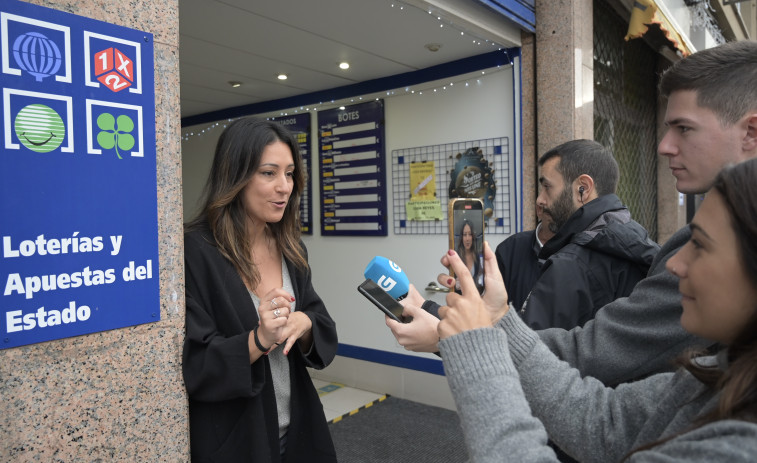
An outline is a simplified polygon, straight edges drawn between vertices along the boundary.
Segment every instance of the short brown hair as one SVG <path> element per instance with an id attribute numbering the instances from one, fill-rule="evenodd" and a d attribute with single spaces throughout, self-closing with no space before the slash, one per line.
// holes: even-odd
<path id="1" fill-rule="evenodd" d="M 564 143 L 550 150 L 539 158 L 538 163 L 542 167 L 549 159 L 557 157 L 559 161 L 556 167 L 566 185 L 571 183 L 582 174 L 588 175 L 593 179 L 598 196 L 615 193 L 619 178 L 619 167 L 611 151 L 596 141 L 583 139 L 579 139 Z"/>
<path id="2" fill-rule="evenodd" d="M 731 126 L 749 112 L 757 110 L 757 46 L 757 41 L 740 41 L 725 44 L 697 52 L 675 63 L 663 73 L 659 85 L 660 95 L 666 98 L 676 91 L 688 90 L 697 91 L 697 104 L 714 112 L 723 126 Z"/>

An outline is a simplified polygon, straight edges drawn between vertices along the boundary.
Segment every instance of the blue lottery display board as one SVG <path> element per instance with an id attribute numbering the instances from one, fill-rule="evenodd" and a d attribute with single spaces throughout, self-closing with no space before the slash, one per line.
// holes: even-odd
<path id="1" fill-rule="evenodd" d="M 343 109 L 323 110 L 318 116 L 321 179 L 320 184 L 321 206 L 321 228 L 323 236 L 387 236 L 387 185 L 384 139 L 384 109 L 382 99 L 371 102 L 348 106 Z"/>
<path id="2" fill-rule="evenodd" d="M 311 143 L 311 113 L 303 113 L 294 115 L 275 118 L 272 119 L 293 132 L 297 139 L 307 178 L 305 184 L 300 200 L 300 211 L 301 233 L 307 235 L 312 235 L 312 194 Z"/>
<path id="3" fill-rule="evenodd" d="M 0 308 L 0 349 L 142 324 L 160 320 L 153 39 L 151 34 L 13 0 L 3 0 L 0 12 L 2 67 L 0 74 L 3 101 L 1 118 L 0 161 L 0 235 L 0 282 L 3 290 Z"/>

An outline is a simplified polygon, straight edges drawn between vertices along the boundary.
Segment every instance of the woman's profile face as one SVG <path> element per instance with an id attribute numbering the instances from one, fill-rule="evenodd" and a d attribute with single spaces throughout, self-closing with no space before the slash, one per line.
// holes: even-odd
<path id="1" fill-rule="evenodd" d="M 247 184 L 241 194 L 242 202 L 248 217 L 254 224 L 269 223 L 276 223 L 282 219 L 294 185 L 293 176 L 295 167 L 291 150 L 288 145 L 279 140 L 266 146 L 262 154 L 258 168 L 250 177 Z"/>
<path id="2" fill-rule="evenodd" d="M 682 326 L 689 332 L 707 339 L 729 344 L 733 341 L 757 310 L 757 290 L 749 279 L 741 259 L 737 238 L 732 226 L 731 218 L 720 194 L 714 191 L 706 196 L 691 224 L 692 234 L 691 240 L 666 262 L 666 268 L 679 278 L 679 287 L 683 311 L 681 319 Z"/>
<path id="3" fill-rule="evenodd" d="M 470 225 L 466 223 L 463 227 L 462 232 L 462 240 L 463 246 L 466 251 L 470 251 L 472 247 L 473 241 L 473 233 Z"/>

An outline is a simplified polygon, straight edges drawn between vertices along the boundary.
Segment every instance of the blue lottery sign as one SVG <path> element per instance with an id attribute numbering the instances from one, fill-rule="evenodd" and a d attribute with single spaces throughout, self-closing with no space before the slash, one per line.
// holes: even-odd
<path id="1" fill-rule="evenodd" d="M 0 349 L 125 327 L 160 320 L 153 38 L 151 34 L 13 0 L 4 0 L 0 9 L 0 37 L 2 101 L 0 159 Z"/>

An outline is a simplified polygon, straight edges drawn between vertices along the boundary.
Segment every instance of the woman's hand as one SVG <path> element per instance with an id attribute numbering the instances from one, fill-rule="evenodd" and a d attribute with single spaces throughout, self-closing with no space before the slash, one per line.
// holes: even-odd
<path id="1" fill-rule="evenodd" d="M 296 341 L 300 341 L 299 346 L 302 352 L 308 352 L 312 344 L 312 320 L 303 311 L 295 311 L 290 314 L 286 325 L 277 343 L 284 345 L 283 352 L 287 356 Z"/>
<path id="2" fill-rule="evenodd" d="M 451 293 L 447 295 L 447 306 L 442 307 L 439 312 L 442 319 L 438 327 L 439 338 L 442 339 L 464 331 L 490 326 L 508 311 L 507 296 L 496 261 L 496 257 L 486 242 L 484 251 L 486 274 L 486 287 L 485 298 L 482 298 L 479 294 L 470 272 L 457 254 L 451 249 L 442 259 L 442 264 L 452 268 L 460 281 L 462 294 Z"/>
<path id="3" fill-rule="evenodd" d="M 412 284 L 409 284 L 409 288 L 406 297 L 399 301 L 398 302 L 404 307 L 412 306 L 417 307 L 421 307 L 425 301 L 423 297 L 418 291 L 416 287 Z"/>
<path id="4" fill-rule="evenodd" d="M 500 318 L 506 314 L 509 308 L 508 303 L 508 295 L 500 272 L 495 253 L 489 247 L 488 242 L 484 242 L 484 266 L 485 272 L 484 283 L 485 291 L 483 295 L 483 300 L 490 317 L 492 324 L 495 324 Z M 454 288 L 456 283 L 455 279 L 446 274 L 440 274 L 437 279 L 439 283 L 449 288 Z M 444 255 L 441 260 L 442 265 L 449 268 L 449 255 Z M 455 271 L 459 278 L 461 274 Z"/>
<path id="5" fill-rule="evenodd" d="M 263 346 L 268 347 L 272 350 L 282 344 L 287 338 L 286 334 L 287 332 L 286 328 L 289 324 L 289 318 L 291 315 L 291 304 L 294 300 L 293 296 L 281 288 L 275 288 L 267 293 L 261 300 L 260 306 L 258 307 L 259 325 L 257 332 L 259 341 Z"/>

